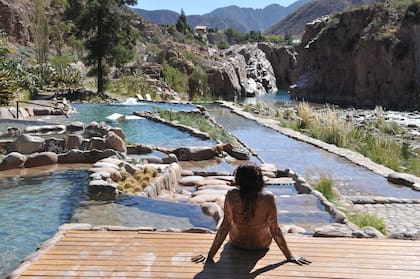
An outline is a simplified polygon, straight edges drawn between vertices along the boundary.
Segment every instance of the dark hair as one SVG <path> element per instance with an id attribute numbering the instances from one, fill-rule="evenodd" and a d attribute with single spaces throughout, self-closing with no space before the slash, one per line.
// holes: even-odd
<path id="1" fill-rule="evenodd" d="M 239 186 L 240 197 L 242 202 L 242 209 L 245 217 L 248 218 L 254 215 L 258 196 L 258 192 L 260 192 L 264 186 L 264 182 L 262 173 L 261 168 L 254 164 L 244 164 L 239 166 L 238 166 L 234 173 L 236 182 Z"/>

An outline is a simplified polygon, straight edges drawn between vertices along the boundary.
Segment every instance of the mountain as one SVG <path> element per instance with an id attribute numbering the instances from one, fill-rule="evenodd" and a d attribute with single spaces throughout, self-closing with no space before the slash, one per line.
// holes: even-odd
<path id="1" fill-rule="evenodd" d="M 225 29 L 228 27 L 232 27 L 242 32 L 247 33 L 252 30 L 257 31 L 263 31 L 274 24 L 287 16 L 306 4 L 314 0 L 300 0 L 286 7 L 276 4 L 272 4 L 262 9 L 244 8 L 236 6 L 230 6 L 216 9 L 204 15 L 193 15 L 187 16 L 190 26 L 205 25 L 212 28 Z M 175 12 L 166 10 L 161 10 L 149 11 L 141 9 L 133 9 L 134 12 L 156 24 L 173 24 L 177 21 L 179 14 Z"/>
<path id="2" fill-rule="evenodd" d="M 137 14 L 149 20 L 153 23 L 160 25 L 164 25 L 167 24 L 172 25 L 176 23 L 180 15 L 179 13 L 169 10 L 155 10 L 151 11 L 140 9 L 133 8 L 132 10 Z"/>
<path id="3" fill-rule="evenodd" d="M 316 0 L 312 1 L 301 7 L 294 12 L 290 14 L 282 20 L 274 25 L 267 29 L 266 33 L 271 34 L 279 34 L 283 35 L 288 32 L 293 35 L 301 35 L 303 32 L 306 24 L 320 17 L 331 14 L 335 12 L 340 12 L 357 5 L 362 5 L 369 4 L 375 2 L 383 2 L 383 0 L 339 0 L 341 1 L 333 0 Z"/>

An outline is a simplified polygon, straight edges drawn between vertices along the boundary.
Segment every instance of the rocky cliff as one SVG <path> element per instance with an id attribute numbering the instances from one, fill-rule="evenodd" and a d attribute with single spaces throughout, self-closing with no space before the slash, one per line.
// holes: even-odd
<path id="1" fill-rule="evenodd" d="M 387 109 L 397 109 L 412 110 L 419 109 L 420 75 L 420 10 L 420 2 L 401 8 L 396 8 L 391 4 L 377 5 L 353 10 L 334 16 L 321 19 L 308 26 L 298 51 L 297 66 L 294 72 L 293 84 L 291 91 L 293 97 L 310 101 L 329 102 L 342 105 L 350 105 L 360 107 L 371 107 L 380 105 Z"/>
<path id="2" fill-rule="evenodd" d="M 4 32 L 9 36 L 9 40 L 25 45 L 29 44 L 33 38 L 33 34 L 31 30 L 32 18 L 34 9 L 34 5 L 32 1 L 26 0 L 19 1 L 5 0 L 0 0 L 0 30 Z"/>
<path id="3" fill-rule="evenodd" d="M 278 46 L 268 43 L 254 43 L 240 46 L 233 46 L 221 54 L 223 58 L 215 57 L 210 70 L 208 84 L 213 95 L 231 98 L 234 96 L 254 96 L 276 91 L 280 88 L 284 88 L 290 86 L 291 72 L 295 66 L 296 60 L 296 53 L 292 47 L 286 47 Z"/>

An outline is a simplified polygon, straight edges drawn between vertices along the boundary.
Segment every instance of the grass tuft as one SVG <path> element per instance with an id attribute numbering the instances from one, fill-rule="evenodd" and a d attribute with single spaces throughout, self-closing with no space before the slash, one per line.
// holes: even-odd
<path id="1" fill-rule="evenodd" d="M 333 188 L 333 180 L 329 177 L 325 176 L 321 176 L 318 182 L 315 186 L 315 189 L 322 193 L 327 200 L 332 201 L 336 200 L 337 196 L 336 195 Z"/>
<path id="2" fill-rule="evenodd" d="M 365 227 L 366 226 L 370 226 L 375 228 L 379 231 L 385 235 L 386 233 L 386 226 L 384 221 L 383 218 L 377 216 L 377 215 L 366 213 L 362 213 L 364 214 L 353 215 L 349 215 L 348 217 L 349 221 L 355 224 L 361 228 Z"/>

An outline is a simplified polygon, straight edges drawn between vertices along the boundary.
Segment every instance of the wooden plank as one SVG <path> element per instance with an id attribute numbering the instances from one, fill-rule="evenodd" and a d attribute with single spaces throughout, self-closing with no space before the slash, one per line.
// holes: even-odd
<path id="1" fill-rule="evenodd" d="M 74 231 L 67 232 L 63 238 L 50 249 L 23 274 L 21 278 L 127 278 L 391 278 L 416 278 L 420 272 L 420 241 L 414 241 L 329 238 L 287 237 L 288 244 L 293 252 L 308 257 L 313 263 L 308 266 L 300 266 L 290 263 L 285 264 L 284 257 L 274 242 L 265 257 L 257 257 L 255 252 L 244 251 L 233 248 L 229 245 L 222 247 L 215 258 L 216 263 L 211 265 L 195 264 L 190 261 L 190 257 L 208 250 L 215 235 L 201 234 L 122 231 Z"/>

